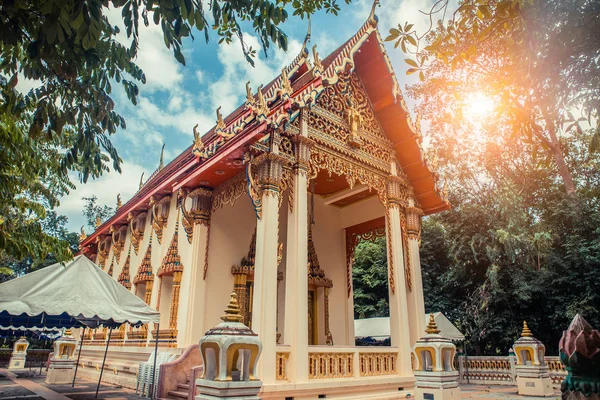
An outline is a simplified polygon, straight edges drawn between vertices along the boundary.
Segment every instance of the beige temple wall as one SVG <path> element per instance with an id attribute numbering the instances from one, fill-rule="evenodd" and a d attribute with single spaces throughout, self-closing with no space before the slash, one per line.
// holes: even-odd
<path id="1" fill-rule="evenodd" d="M 230 295 L 233 290 L 233 276 L 230 271 L 233 264 L 239 265 L 240 261 L 248 252 L 252 235 L 256 226 L 255 212 L 247 195 L 243 194 L 232 206 L 226 205 L 212 214 L 211 223 L 209 257 L 205 297 L 206 319 L 203 324 L 206 330 L 221 322 L 220 318 L 230 299 Z M 194 326 L 198 341 L 204 332 L 199 331 L 195 321 Z"/>

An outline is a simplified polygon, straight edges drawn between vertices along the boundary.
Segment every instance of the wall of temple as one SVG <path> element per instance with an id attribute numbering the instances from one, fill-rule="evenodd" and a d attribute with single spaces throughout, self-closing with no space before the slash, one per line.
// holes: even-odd
<path id="1" fill-rule="evenodd" d="M 255 212 L 247 195 L 242 195 L 233 206 L 226 205 L 212 214 L 211 223 L 209 256 L 206 291 L 206 319 L 203 325 L 207 330 L 221 322 L 220 318 L 229 301 L 233 286 L 233 276 L 230 271 L 233 264 L 239 265 L 241 259 L 248 254 L 250 242 L 256 226 Z"/>

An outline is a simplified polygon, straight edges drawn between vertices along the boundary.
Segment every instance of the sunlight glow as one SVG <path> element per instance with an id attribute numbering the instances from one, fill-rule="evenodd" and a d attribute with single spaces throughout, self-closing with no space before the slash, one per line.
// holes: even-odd
<path id="1" fill-rule="evenodd" d="M 494 109 L 494 104 L 493 100 L 484 94 L 480 92 L 476 92 L 468 96 L 463 107 L 463 113 L 464 117 L 472 123 L 476 122 L 481 119 L 490 117 Z"/>

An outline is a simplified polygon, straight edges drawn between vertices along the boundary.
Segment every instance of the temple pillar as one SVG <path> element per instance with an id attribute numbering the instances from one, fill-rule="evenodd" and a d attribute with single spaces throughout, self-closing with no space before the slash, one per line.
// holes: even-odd
<path id="1" fill-rule="evenodd" d="M 187 236 L 192 245 L 192 261 L 187 275 L 181 285 L 187 286 L 181 292 L 188 295 L 183 297 L 187 301 L 186 316 L 178 320 L 178 332 L 182 332 L 178 343 L 185 347 L 197 343 L 207 330 L 205 316 L 207 307 L 206 300 L 207 255 L 209 250 L 209 242 L 212 200 L 212 189 L 199 187 L 190 192 L 182 191 L 182 203 L 183 223 Z M 191 208 L 187 208 L 187 199 L 191 199 Z"/>
<path id="2" fill-rule="evenodd" d="M 312 142 L 307 136 L 307 112 L 302 110 L 300 118 L 300 134 L 294 137 L 297 162 L 293 169 L 293 176 L 294 194 L 292 211 L 288 210 L 285 295 L 285 316 L 284 344 L 289 345 L 291 350 L 288 362 L 287 377 L 292 382 L 303 382 L 308 381 L 308 281 L 307 271 L 308 257 L 307 251 L 308 247 L 308 195 L 307 190 L 310 149 Z"/>
<path id="3" fill-rule="evenodd" d="M 256 248 L 252 321 L 252 328 L 259 336 L 264 345 L 263 356 L 259 366 L 259 375 L 264 383 L 274 383 L 276 379 L 276 347 L 277 325 L 277 282 L 279 211 L 280 188 L 285 160 L 275 148 L 269 153 L 262 154 L 254 160 L 254 164 L 258 169 L 258 183 L 260 200 L 260 209 L 257 213 Z"/>
<path id="4" fill-rule="evenodd" d="M 404 190 L 401 179 L 394 174 L 396 170 L 392 169 L 393 175 L 389 177 L 386 210 L 386 231 L 388 251 L 389 306 L 390 312 L 390 327 L 391 345 L 399 349 L 397 370 L 400 376 L 412 376 L 411 355 L 410 326 L 407 299 L 408 286 L 405 271 L 401 224 L 401 209 L 403 205 Z"/>
<path id="5" fill-rule="evenodd" d="M 410 271 L 412 283 L 412 289 L 408 295 L 409 319 L 411 322 L 411 346 L 419 339 L 421 334 L 425 329 L 425 315 L 424 298 L 421 269 L 420 256 L 421 217 L 423 213 L 421 209 L 414 207 L 412 199 L 405 211 L 406 233 L 402 233 L 408 236 L 408 255 L 410 262 Z"/>

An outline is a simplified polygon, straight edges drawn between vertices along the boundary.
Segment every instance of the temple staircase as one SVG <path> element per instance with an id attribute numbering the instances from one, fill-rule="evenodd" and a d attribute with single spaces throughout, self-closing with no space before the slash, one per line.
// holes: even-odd
<path id="1" fill-rule="evenodd" d="M 184 399 L 188 399 L 189 394 L 190 390 L 190 379 L 188 378 L 185 383 L 178 383 L 177 385 L 177 389 L 175 390 L 170 390 L 168 393 L 167 399 L 171 400 Z"/>
<path id="2" fill-rule="evenodd" d="M 195 397 L 195 385 L 196 379 L 202 375 L 203 369 L 198 343 L 187 348 L 179 358 L 171 362 L 165 363 L 160 366 L 160 370 L 158 388 L 158 398 L 162 400 L 175 400 L 188 399 L 193 400 Z"/>

